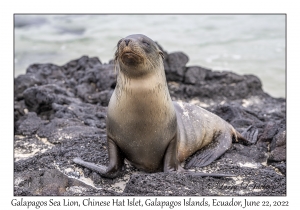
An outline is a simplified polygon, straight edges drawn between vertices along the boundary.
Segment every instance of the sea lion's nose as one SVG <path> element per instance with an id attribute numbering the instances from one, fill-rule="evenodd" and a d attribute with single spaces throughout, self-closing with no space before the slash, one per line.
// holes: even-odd
<path id="1" fill-rule="evenodd" d="M 126 39 L 124 40 L 126 45 L 127 47 L 128 45 L 128 44 L 130 41 L 130 39 Z"/>

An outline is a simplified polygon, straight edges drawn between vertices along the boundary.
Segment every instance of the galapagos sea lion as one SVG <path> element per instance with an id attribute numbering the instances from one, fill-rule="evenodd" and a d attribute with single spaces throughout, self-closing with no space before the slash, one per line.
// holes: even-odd
<path id="1" fill-rule="evenodd" d="M 163 53 L 159 48 L 156 43 L 146 36 L 139 34 L 134 34 L 122 39 L 118 42 L 117 49 L 115 55 L 115 66 L 118 72 L 116 87 L 109 102 L 106 122 L 109 162 L 108 166 L 100 166 L 75 157 L 74 162 L 97 172 L 104 177 L 113 178 L 119 175 L 122 170 L 125 158 L 134 166 L 139 169 L 149 172 L 153 172 L 162 171 L 166 172 L 175 171 L 187 171 L 179 165 L 185 160 L 194 153 L 204 147 L 205 148 L 202 153 L 190 161 L 188 167 L 193 164 L 200 167 L 208 165 L 219 157 L 232 146 L 232 138 L 244 138 L 231 125 L 216 115 L 197 106 L 186 103 L 176 102 L 172 101 L 168 90 L 163 62 Z M 206 174 L 198 173 L 198 175 L 209 176 L 231 176 L 223 174 Z"/>

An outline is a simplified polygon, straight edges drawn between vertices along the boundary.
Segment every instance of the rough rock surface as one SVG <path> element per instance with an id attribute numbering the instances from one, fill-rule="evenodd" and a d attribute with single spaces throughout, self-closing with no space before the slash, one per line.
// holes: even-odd
<path id="1" fill-rule="evenodd" d="M 230 72 L 218 72 L 198 66 L 186 66 L 189 57 L 182 52 L 170 53 L 164 51 L 165 59 L 165 68 L 170 92 L 173 100 L 180 100 L 196 104 L 213 112 L 232 124 L 237 130 L 247 137 L 251 131 L 257 131 L 252 137 L 253 141 L 249 144 L 244 142 L 234 142 L 230 150 L 210 165 L 202 168 L 191 168 L 191 170 L 207 172 L 218 172 L 236 174 L 236 177 L 230 178 L 199 177 L 176 173 L 147 173 L 138 170 L 126 163 L 124 175 L 115 179 L 109 179 L 103 178 L 96 173 L 74 164 L 71 159 L 79 156 L 85 160 L 100 164 L 107 164 L 108 160 L 106 145 L 105 119 L 106 115 L 106 108 L 116 83 L 116 75 L 113 64 L 102 64 L 98 58 L 81 57 L 62 66 L 51 64 L 34 64 L 28 67 L 26 74 L 16 77 L 14 84 L 14 128 L 15 132 L 14 153 L 14 176 L 15 180 L 14 191 L 15 196 L 26 195 L 111 195 L 142 195 L 160 196 L 169 195 L 191 196 L 238 195 L 286 195 L 286 101 L 282 98 L 273 98 L 263 91 L 261 81 L 254 75 L 240 75 Z"/>

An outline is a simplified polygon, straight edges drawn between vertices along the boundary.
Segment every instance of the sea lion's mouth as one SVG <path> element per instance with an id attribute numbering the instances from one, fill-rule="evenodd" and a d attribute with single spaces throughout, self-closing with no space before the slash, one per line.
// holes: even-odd
<path id="1" fill-rule="evenodd" d="M 142 57 L 139 55 L 131 51 L 126 51 L 121 54 L 121 59 L 124 64 L 129 66 L 136 65 L 142 62 Z"/>

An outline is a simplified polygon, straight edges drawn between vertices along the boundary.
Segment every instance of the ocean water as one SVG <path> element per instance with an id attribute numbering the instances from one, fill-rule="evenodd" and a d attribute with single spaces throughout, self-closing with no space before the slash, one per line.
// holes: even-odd
<path id="1" fill-rule="evenodd" d="M 15 76 L 25 73 L 27 67 L 33 63 L 51 63 L 62 65 L 73 59 L 77 59 L 83 55 L 99 57 L 102 63 L 106 63 L 113 58 L 118 40 L 131 34 L 140 33 L 144 34 L 160 44 L 168 53 L 172 52 L 181 51 L 188 55 L 189 59 L 188 66 L 197 65 L 220 71 L 231 71 L 241 74 L 254 74 L 262 80 L 264 91 L 275 97 L 285 97 L 286 89 L 286 71 L 285 67 L 286 55 L 286 15 L 14 15 L 14 22 Z"/>

